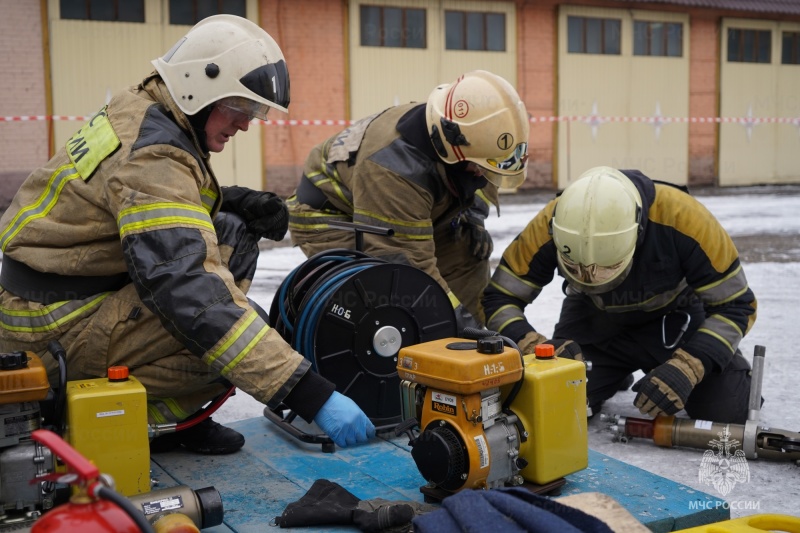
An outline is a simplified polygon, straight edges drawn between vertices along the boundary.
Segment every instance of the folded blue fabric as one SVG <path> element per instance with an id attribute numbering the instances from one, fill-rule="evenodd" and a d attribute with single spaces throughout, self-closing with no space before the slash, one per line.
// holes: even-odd
<path id="1" fill-rule="evenodd" d="M 523 532 L 544 533 L 612 533 L 611 529 L 602 521 L 581 511 L 561 504 L 554 500 L 540 496 L 520 487 L 486 490 L 465 490 L 443 499 L 441 509 L 416 517 L 413 522 L 415 531 L 422 533 L 475 532 L 488 532 L 519 533 Z"/>

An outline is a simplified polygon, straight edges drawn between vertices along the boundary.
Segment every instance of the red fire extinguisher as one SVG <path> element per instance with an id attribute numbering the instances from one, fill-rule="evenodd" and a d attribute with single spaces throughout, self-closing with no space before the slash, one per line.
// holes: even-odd
<path id="1" fill-rule="evenodd" d="M 34 523 L 31 529 L 31 533 L 63 533 L 80 531 L 82 533 L 154 533 L 153 527 L 131 502 L 108 486 L 97 468 L 55 433 L 47 430 L 36 430 L 31 435 L 33 439 L 46 446 L 67 465 L 69 472 L 65 474 L 53 473 L 35 478 L 32 482 L 50 481 L 72 485 L 77 487 L 69 502 L 50 510 Z"/>

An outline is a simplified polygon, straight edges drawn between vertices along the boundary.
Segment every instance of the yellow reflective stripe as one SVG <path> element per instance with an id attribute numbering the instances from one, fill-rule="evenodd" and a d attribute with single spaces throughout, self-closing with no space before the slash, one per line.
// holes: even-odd
<path id="1" fill-rule="evenodd" d="M 181 225 L 195 226 L 213 232 L 214 228 L 208 213 L 201 207 L 192 205 L 168 202 L 149 204 L 128 208 L 121 211 L 118 216 L 117 222 L 120 229 L 120 235 L 123 239 L 128 233 L 155 229 L 162 227 Z"/>
<path id="2" fill-rule="evenodd" d="M 266 324 L 255 337 L 254 336 L 244 349 L 230 362 L 220 372 L 222 376 L 227 376 L 244 357 L 245 357 L 267 332 L 270 328 Z"/>
<path id="3" fill-rule="evenodd" d="M 203 206 L 209 214 L 213 211 L 213 208 L 218 198 L 217 192 L 211 189 L 207 188 L 201 188 L 200 190 L 201 202 Z"/>
<path id="4" fill-rule="evenodd" d="M 19 232 L 23 227 L 33 220 L 45 217 L 56 204 L 61 191 L 68 182 L 79 177 L 79 175 L 73 165 L 69 164 L 58 168 L 51 176 L 40 197 L 32 204 L 21 209 L 12 219 L 7 227 L 0 235 L 0 250 L 5 251 L 8 244 Z"/>
<path id="5" fill-rule="evenodd" d="M 38 333 L 51 331 L 94 308 L 98 306 L 112 292 L 106 292 L 92 297 L 87 300 L 59 302 L 45 306 L 36 310 L 16 310 L 0 307 L 0 328 L 9 331 L 29 333 Z"/>
<path id="6" fill-rule="evenodd" d="M 121 144 L 107 117 L 106 106 L 93 117 L 67 141 L 65 148 L 70 159 L 84 180 L 88 180 L 105 158 L 116 150 Z"/>
<path id="7" fill-rule="evenodd" d="M 458 307 L 461 303 L 455 294 L 450 290 L 447 293 L 448 298 L 453 308 L 454 309 Z"/>
<path id="8" fill-rule="evenodd" d="M 639 310 L 640 311 L 650 312 L 659 310 L 672 303 L 689 286 L 684 278 L 676 288 L 654 296 L 642 302 L 622 305 L 612 305 L 606 306 L 600 295 L 587 295 L 598 309 L 604 310 L 611 313 L 619 313 Z"/>
<path id="9" fill-rule="evenodd" d="M 156 423 L 161 424 L 168 422 L 167 418 L 163 415 L 157 406 L 153 404 L 148 400 L 147 410 L 148 412 L 148 417 Z M 161 403 L 156 400 L 154 402 Z"/>
<path id="10" fill-rule="evenodd" d="M 218 371 L 224 376 L 233 370 L 237 363 L 245 357 L 265 334 L 270 330 L 269 326 L 259 319 L 258 313 L 250 309 L 246 314 L 242 322 L 229 338 L 214 351 L 206 355 L 203 359 L 214 369 Z"/>
<path id="11" fill-rule="evenodd" d="M 353 207 L 352 198 L 352 194 L 347 194 L 350 192 L 342 189 L 341 184 L 341 179 L 335 164 L 330 165 L 333 170 L 333 176 L 330 175 L 323 171 L 316 171 L 305 175 L 316 187 L 320 188 L 321 185 L 330 184 L 331 187 L 336 195 L 351 208 Z M 321 168 L 328 168 L 326 161 L 326 155 L 322 153 Z M 325 176 L 325 178 L 321 178 L 320 176 Z"/>
<path id="12" fill-rule="evenodd" d="M 354 212 L 353 221 L 363 223 L 394 230 L 394 236 L 405 238 L 411 240 L 433 240 L 433 228 L 430 220 L 420 221 L 404 221 L 383 216 L 361 209 L 356 209 Z"/>
<path id="13" fill-rule="evenodd" d="M 523 311 L 518 307 L 511 304 L 508 304 L 501 307 L 491 315 L 487 321 L 487 327 L 494 331 L 501 332 L 511 323 L 525 319 Z"/>
<path id="14" fill-rule="evenodd" d="M 698 330 L 713 336 L 728 346 L 734 352 L 742 338 L 743 334 L 739 326 L 732 320 L 724 316 L 717 314 L 713 314 L 704 321 L 702 325 Z"/>
<path id="15" fill-rule="evenodd" d="M 176 418 L 180 420 L 183 420 L 189 417 L 193 413 L 187 412 L 183 409 L 175 398 L 162 398 L 163 403 Z"/>
<path id="16" fill-rule="evenodd" d="M 696 291 L 700 296 L 703 301 L 712 305 L 720 305 L 734 300 L 748 291 L 748 284 L 740 264 L 734 271 L 722 279 L 715 282 L 696 289 Z"/>
<path id="17" fill-rule="evenodd" d="M 490 282 L 491 286 L 503 293 L 512 296 L 529 303 L 533 301 L 541 292 L 542 288 L 535 284 L 519 277 L 507 267 L 501 264 L 495 271 Z"/>

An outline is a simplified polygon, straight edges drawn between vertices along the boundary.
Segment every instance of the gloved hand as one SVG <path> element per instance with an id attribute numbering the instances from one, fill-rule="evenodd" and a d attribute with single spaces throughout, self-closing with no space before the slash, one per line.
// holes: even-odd
<path id="1" fill-rule="evenodd" d="M 456 234 L 456 238 L 460 240 L 469 238 L 469 249 L 471 254 L 479 260 L 488 260 L 492 254 L 493 248 L 493 242 L 491 236 L 484 226 L 484 219 L 473 215 L 468 211 L 460 213 L 454 221 Z"/>
<path id="2" fill-rule="evenodd" d="M 683 409 L 692 389 L 704 378 L 705 368 L 701 361 L 679 347 L 668 361 L 653 369 L 632 386 L 632 390 L 638 393 L 633 403 L 639 409 L 641 413 L 655 417 L 660 414 L 672 415 Z"/>
<path id="3" fill-rule="evenodd" d="M 568 339 L 551 339 L 544 342 L 554 346 L 556 356 L 581 362 L 584 361 L 582 350 L 578 343 Z"/>
<path id="4" fill-rule="evenodd" d="M 526 355 L 535 353 L 535 347 L 540 344 L 550 344 L 554 346 L 556 356 L 579 361 L 584 361 L 581 348 L 578 344 L 571 340 L 565 339 L 547 339 L 538 332 L 532 331 L 528 333 L 517 343 L 522 353 Z"/>
<path id="5" fill-rule="evenodd" d="M 245 187 L 232 186 L 223 188 L 223 195 L 222 210 L 233 212 L 241 216 L 246 221 L 248 230 L 260 238 L 265 238 L 276 241 L 282 240 L 288 230 L 288 209 L 282 199 L 271 192 L 253 190 Z"/>
<path id="6" fill-rule="evenodd" d="M 353 400 L 335 391 L 322 407 L 313 420 L 338 446 L 343 447 L 367 441 L 375 435 L 375 428 L 373 424 Z"/>
<path id="7" fill-rule="evenodd" d="M 483 327 L 463 305 L 459 303 L 457 307 L 454 310 L 456 319 L 457 333 L 458 337 L 470 338 L 470 336 L 464 334 L 465 328 L 471 328 L 479 330 L 483 330 Z"/>
<path id="8" fill-rule="evenodd" d="M 535 352 L 535 346 L 546 342 L 546 337 L 535 331 L 529 332 L 521 339 L 516 343 L 523 355 L 531 354 Z"/>

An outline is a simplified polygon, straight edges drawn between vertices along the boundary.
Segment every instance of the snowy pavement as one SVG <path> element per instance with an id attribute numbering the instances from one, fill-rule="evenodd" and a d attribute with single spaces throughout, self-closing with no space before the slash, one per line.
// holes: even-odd
<path id="1" fill-rule="evenodd" d="M 790 252 L 778 262 L 758 262 L 744 263 L 747 278 L 758 299 L 758 321 L 741 345 L 742 352 L 751 360 L 755 345 L 766 347 L 766 363 L 763 387 L 764 404 L 761 413 L 762 425 L 800 432 L 800 408 L 796 349 L 800 340 L 793 312 L 800 307 L 800 262 L 786 262 L 798 257 L 797 250 L 774 250 Z M 737 483 L 725 497 L 699 475 L 704 451 L 695 449 L 660 448 L 648 441 L 636 439 L 625 444 L 614 442 L 605 422 L 596 417 L 589 424 L 589 442 L 592 449 L 683 484 L 686 491 L 702 491 L 727 500 L 733 518 L 752 514 L 775 513 L 800 516 L 800 468 L 792 463 L 748 460 L 749 480 Z M 746 235 L 773 235 L 796 236 L 800 234 L 800 194 L 797 189 L 778 189 L 772 192 L 756 188 L 753 193 L 715 191 L 712 195 L 698 197 L 734 237 Z M 279 246 L 262 252 L 250 297 L 269 310 L 276 289 L 290 271 L 306 259 L 299 250 L 286 246 Z M 492 261 L 496 264 L 505 248 L 528 221 L 544 204 L 543 196 L 538 195 L 529 202 L 503 202 L 501 217 L 491 216 L 486 225 L 496 241 Z M 525 312 L 534 327 L 546 335 L 551 332 L 557 319 L 562 295 L 556 282 L 545 288 L 540 297 Z M 239 390 L 213 418 L 222 422 L 262 416 L 263 406 Z M 640 418 L 640 413 L 632 404 L 634 394 L 628 391 L 619 393 L 605 404 L 602 412 Z"/>

